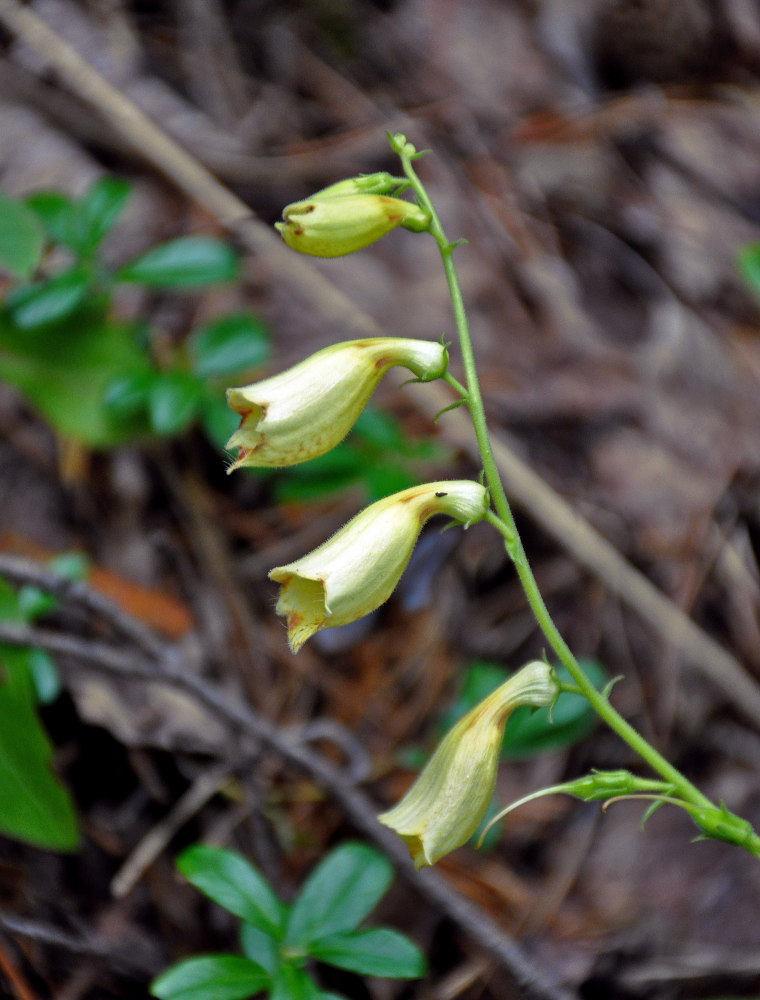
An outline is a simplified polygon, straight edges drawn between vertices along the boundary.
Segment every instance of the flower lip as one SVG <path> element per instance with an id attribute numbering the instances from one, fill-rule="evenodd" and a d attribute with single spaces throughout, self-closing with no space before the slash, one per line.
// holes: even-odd
<path id="1" fill-rule="evenodd" d="M 293 465 L 324 454 L 340 442 L 350 430 L 384 374 L 393 366 L 407 367 L 416 378 L 425 381 L 440 377 L 445 372 L 448 360 L 446 348 L 441 343 L 401 338 L 381 337 L 338 343 L 325 348 L 280 374 L 250 385 L 226 390 L 228 405 L 241 416 L 240 424 L 227 443 L 227 447 L 238 449 L 238 455 L 228 471 L 246 465 L 264 467 Z"/>
<path id="2" fill-rule="evenodd" d="M 488 501 L 487 490 L 478 483 L 465 480 L 430 483 L 405 490 L 376 502 L 358 514 L 334 535 L 311 553 L 287 565 L 274 568 L 268 576 L 282 586 L 275 610 L 286 618 L 291 649 L 295 652 L 315 633 L 323 628 L 347 624 L 373 611 L 388 599 L 405 569 L 422 526 L 432 515 L 445 513 L 466 526 L 485 517 Z"/>

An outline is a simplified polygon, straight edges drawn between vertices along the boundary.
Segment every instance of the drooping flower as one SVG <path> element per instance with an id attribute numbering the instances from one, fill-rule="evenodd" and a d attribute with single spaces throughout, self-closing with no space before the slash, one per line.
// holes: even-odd
<path id="1" fill-rule="evenodd" d="M 406 843 L 416 867 L 433 864 L 446 854 L 465 843 L 475 831 L 485 815 L 493 795 L 504 729 L 509 714 L 520 705 L 539 707 L 552 705 L 559 692 L 552 668 L 544 662 L 535 661 L 526 665 L 458 721 L 445 737 L 409 790 L 396 806 L 378 817 L 381 823 L 395 830 Z"/>
<path id="2" fill-rule="evenodd" d="M 384 374 L 394 366 L 406 366 L 420 381 L 428 381 L 444 375 L 448 361 L 447 349 L 440 343 L 412 339 L 381 337 L 338 343 L 317 352 L 293 367 L 275 376 L 247 386 L 227 389 L 227 404 L 242 417 L 241 424 L 227 443 L 227 448 L 238 448 L 238 456 L 229 471 L 242 466 L 289 466 L 317 457 L 336 446 L 352 427 Z"/>
<path id="3" fill-rule="evenodd" d="M 316 193 L 309 198 L 289 205 L 283 211 L 284 222 L 274 224 L 286 244 L 297 251 L 314 256 L 331 258 L 345 255 L 371 244 L 399 225 L 416 232 L 427 230 L 431 216 L 417 204 L 392 196 L 387 193 L 397 187 L 400 181 L 385 172 L 343 180 Z"/>
<path id="4" fill-rule="evenodd" d="M 290 647 L 294 653 L 318 630 L 351 622 L 373 611 L 388 599 L 403 573 L 422 527 L 432 515 L 445 514 L 466 526 L 485 517 L 488 503 L 487 489 L 475 482 L 464 480 L 434 482 L 404 490 L 372 504 L 357 515 L 327 541 L 307 555 L 287 565 L 274 568 L 268 576 L 282 586 L 275 611 L 286 617 Z"/>

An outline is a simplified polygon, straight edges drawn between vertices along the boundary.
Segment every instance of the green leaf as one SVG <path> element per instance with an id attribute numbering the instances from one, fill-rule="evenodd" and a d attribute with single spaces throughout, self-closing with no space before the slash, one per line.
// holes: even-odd
<path id="1" fill-rule="evenodd" d="M 106 321 L 99 310 L 86 308 L 44 337 L 30 336 L 0 318 L 0 377 L 16 387 L 58 432 L 93 447 L 105 447 L 124 441 L 134 434 L 134 428 L 112 418 L 103 404 L 103 393 L 115 377 L 130 371 L 149 370 L 143 353 L 135 343 L 130 325 Z"/>
<path id="2" fill-rule="evenodd" d="M 322 994 L 314 980 L 301 968 L 291 963 L 284 963 L 273 979 L 270 990 L 269 1000 L 321 1000 Z"/>
<path id="3" fill-rule="evenodd" d="M 331 965 L 357 973 L 390 978 L 417 978 L 425 975 L 426 965 L 424 956 L 414 943 L 404 936 L 390 929 L 380 928 L 351 933 L 337 934 L 319 941 L 310 948 L 310 954 L 319 960 Z"/>
<path id="4" fill-rule="evenodd" d="M 105 411 L 114 422 L 127 425 L 136 423 L 143 418 L 146 430 L 149 425 L 148 414 L 151 389 L 161 374 L 154 370 L 143 369 L 139 371 L 120 374 L 114 377 L 105 388 L 102 398 L 102 403 Z"/>
<path id="5" fill-rule="evenodd" d="M 72 315 L 84 301 L 89 289 L 88 277 L 78 268 L 74 268 L 49 280 L 19 287 L 6 297 L 4 308 L 12 323 L 21 330 L 32 330 L 56 324 Z"/>
<path id="6" fill-rule="evenodd" d="M 198 843 L 186 849 L 178 858 L 176 864 L 177 868 L 196 888 L 218 904 L 264 932 L 279 939 L 282 928 L 282 905 L 268 884 L 257 870 L 245 859 L 235 852 Z"/>
<path id="7" fill-rule="evenodd" d="M 740 251 L 737 258 L 737 263 L 739 271 L 748 286 L 756 295 L 760 296 L 760 243 L 753 243 L 743 247 Z"/>
<path id="8" fill-rule="evenodd" d="M 59 851 L 77 850 L 78 836 L 76 815 L 68 793 L 50 767 L 52 749 L 35 711 L 36 697 L 31 677 L 30 650 L 22 647 L 0 646 L 0 832 L 43 848 Z"/>
<path id="9" fill-rule="evenodd" d="M 61 691 L 61 683 L 60 674 L 57 667 L 48 653 L 40 648 L 33 647 L 29 649 L 29 656 L 28 665 L 37 701 L 42 704 L 49 704 L 57 699 Z"/>
<path id="10" fill-rule="evenodd" d="M 193 957 L 176 964 L 158 976 L 150 985 L 151 994 L 163 1000 L 244 1000 L 268 986 L 269 977 L 265 970 L 249 959 L 234 955 L 218 954 Z"/>
<path id="11" fill-rule="evenodd" d="M 246 957 L 259 964 L 272 976 L 277 971 L 281 963 L 281 958 L 277 941 L 268 934 L 246 921 L 241 921 L 239 932 L 241 947 Z"/>
<path id="12" fill-rule="evenodd" d="M 44 232 L 37 215 L 22 202 L 11 198 L 0 192 L 0 268 L 7 270 L 13 276 L 19 278 L 27 277 L 38 267 L 44 244 Z"/>
<path id="13" fill-rule="evenodd" d="M 76 209 L 74 201 L 60 191 L 51 190 L 36 192 L 26 198 L 26 203 L 35 213 L 41 222 L 49 239 L 54 242 L 71 247 L 72 237 L 72 230 Z"/>
<path id="14" fill-rule="evenodd" d="M 269 333 L 263 322 L 251 314 L 242 313 L 224 316 L 196 329 L 189 337 L 188 346 L 193 371 L 199 376 L 205 378 L 229 374 L 260 365 L 269 356 Z"/>
<path id="15" fill-rule="evenodd" d="M 114 224 L 127 203 L 132 189 L 130 184 L 122 178 L 107 176 L 98 179 L 92 183 L 76 207 L 74 221 L 76 249 L 85 254 L 95 249 Z"/>
<path id="16" fill-rule="evenodd" d="M 228 244 L 211 237 L 186 236 L 178 238 L 155 247 L 122 267 L 117 274 L 118 280 L 137 283 L 153 288 L 169 289 L 199 287 L 214 283 L 236 280 L 238 273 L 238 256 Z"/>
<path id="17" fill-rule="evenodd" d="M 179 433 L 188 427 L 198 414 L 203 394 L 203 385 L 195 376 L 179 371 L 170 371 L 162 374 L 153 381 L 149 393 L 148 408 L 152 429 L 159 434 L 168 436 Z"/>
<path id="18" fill-rule="evenodd" d="M 393 876 L 393 870 L 388 860 L 369 847 L 359 843 L 347 843 L 336 848 L 320 862 L 305 882 L 292 908 L 286 931 L 286 941 L 292 946 L 307 948 L 314 942 L 333 934 L 354 929 L 371 912 L 388 889 Z"/>

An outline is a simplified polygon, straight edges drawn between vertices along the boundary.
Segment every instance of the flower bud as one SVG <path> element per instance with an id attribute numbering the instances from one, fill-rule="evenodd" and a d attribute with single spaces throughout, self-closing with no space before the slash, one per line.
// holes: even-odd
<path id="1" fill-rule="evenodd" d="M 297 251 L 314 256 L 330 258 L 342 256 L 360 249 L 376 241 L 399 225 L 417 232 L 426 230 L 430 222 L 430 215 L 414 203 L 376 192 L 383 189 L 391 175 L 376 174 L 339 182 L 317 193 L 308 199 L 288 205 L 283 211 L 284 222 L 275 224 L 286 244 Z"/>
<path id="2" fill-rule="evenodd" d="M 431 516 L 445 513 L 466 526 L 485 517 L 488 503 L 487 490 L 480 484 L 466 480 L 428 483 L 399 492 L 374 503 L 358 514 L 326 542 L 304 557 L 270 572 L 269 577 L 282 585 L 275 611 L 286 617 L 290 647 L 294 654 L 317 630 L 349 623 L 373 611 L 388 599 L 403 573 L 422 527 Z"/>
<path id="3" fill-rule="evenodd" d="M 526 665 L 458 721 L 445 737 L 408 792 L 394 808 L 378 817 L 381 823 L 394 829 L 407 844 L 416 867 L 433 864 L 443 856 L 466 842 L 476 830 L 485 815 L 494 792 L 497 768 L 506 720 L 514 709 L 522 705 L 540 707 L 552 705 L 560 690 L 551 667 L 543 662 L 535 661 Z"/>
<path id="4" fill-rule="evenodd" d="M 243 466 L 289 466 L 318 457 L 335 447 L 351 429 L 383 375 L 393 366 L 405 366 L 421 381 L 428 381 L 444 375 L 448 361 L 447 350 L 440 343 L 402 338 L 373 338 L 345 342 L 329 346 L 282 373 L 245 387 L 227 389 L 228 406 L 241 415 L 241 423 L 225 447 L 238 449 L 238 457 L 228 471 Z"/>

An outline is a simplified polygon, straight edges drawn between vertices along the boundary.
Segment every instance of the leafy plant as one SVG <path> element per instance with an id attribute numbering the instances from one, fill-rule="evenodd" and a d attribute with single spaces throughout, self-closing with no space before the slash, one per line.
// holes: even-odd
<path id="1" fill-rule="evenodd" d="M 60 691 L 57 668 L 43 649 L 0 644 L 0 833 L 50 850 L 71 851 L 78 847 L 78 831 L 75 809 L 67 791 L 50 767 L 51 745 L 37 713 L 37 703 L 51 703 Z M 56 604 L 55 599 L 30 586 L 25 586 L 16 591 L 0 578 L 0 619 L 17 624 L 26 624 L 53 610 Z M 86 574 L 86 563 L 77 553 L 53 559 L 48 566 L 63 576 L 78 580 Z"/>
<path id="2" fill-rule="evenodd" d="M 40 191 L 20 201 L 0 194 L 0 264 L 14 279 L 0 309 L 0 377 L 17 387 L 58 432 L 91 447 L 109 447 L 138 436 L 179 434 L 197 420 L 221 448 L 237 422 L 224 405 L 222 386 L 218 380 L 260 365 L 269 354 L 269 333 L 258 318 L 248 312 L 220 317 L 194 330 L 182 346 L 165 352 L 160 363 L 150 354 L 150 338 L 142 322 L 119 320 L 116 305 L 120 288 L 133 283 L 152 290 L 187 291 L 238 278 L 238 256 L 228 244 L 208 236 L 182 236 L 154 247 L 113 271 L 104 261 L 101 245 L 127 205 L 132 187 L 121 178 L 105 177 L 95 181 L 78 201 L 58 191 Z"/>
<path id="3" fill-rule="evenodd" d="M 241 919 L 240 940 L 244 956 L 229 954 L 200 955 L 181 961 L 162 973 L 151 985 L 151 993 L 162 1000 L 239 1000 L 266 991 L 271 1000 L 340 1000 L 338 995 L 320 989 L 307 967 L 313 960 L 356 973 L 391 978 L 417 978 L 425 973 L 425 960 L 418 948 L 404 936 L 388 928 L 363 929 L 359 927 L 386 892 L 393 876 L 389 861 L 370 848 L 357 842 L 339 845 L 311 872 L 292 906 L 284 905 L 261 874 L 247 860 L 235 852 L 199 844 L 186 849 L 176 861 L 178 870 L 203 894 Z"/>

